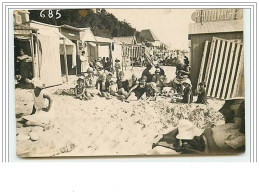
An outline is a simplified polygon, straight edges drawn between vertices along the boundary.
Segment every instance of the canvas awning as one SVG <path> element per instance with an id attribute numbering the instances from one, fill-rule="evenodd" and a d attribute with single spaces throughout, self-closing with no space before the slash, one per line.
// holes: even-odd
<path id="1" fill-rule="evenodd" d="M 89 42 L 90 45 L 94 47 L 96 47 L 96 44 L 92 42 Z"/>
<path id="2" fill-rule="evenodd" d="M 31 38 L 28 36 L 14 35 L 14 39 L 15 38 L 22 40 L 27 40 Z"/>
<path id="3" fill-rule="evenodd" d="M 64 41 L 65 39 L 66 50 L 66 54 L 68 55 L 72 55 L 72 67 L 75 67 L 76 65 L 76 47 L 74 43 L 63 35 L 61 33 L 55 32 L 55 35 L 56 33 L 58 37 L 59 35 L 60 41 L 59 40 L 60 48 L 60 54 L 63 55 L 65 54 L 64 49 Z"/>
<path id="4" fill-rule="evenodd" d="M 72 66 L 75 67 L 76 65 L 76 47 L 74 43 L 70 40 L 60 33 L 55 31 L 49 31 L 41 29 L 39 32 L 39 33 L 43 33 L 43 34 L 47 33 L 51 36 L 54 36 L 59 38 L 59 51 L 60 55 L 64 55 L 65 51 L 64 53 L 64 41 L 65 39 L 66 50 L 66 54 L 68 55 L 72 55 Z"/>

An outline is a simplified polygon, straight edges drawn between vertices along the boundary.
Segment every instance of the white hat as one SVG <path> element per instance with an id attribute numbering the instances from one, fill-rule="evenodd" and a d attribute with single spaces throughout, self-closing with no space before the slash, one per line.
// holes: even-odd
<path id="1" fill-rule="evenodd" d="M 194 138 L 194 136 L 200 136 L 203 132 L 203 130 L 198 128 L 192 123 L 188 120 L 183 119 L 179 121 L 178 128 L 178 132 L 179 132 L 177 136 L 176 137 L 177 139 L 181 139 L 190 140 Z"/>
<path id="2" fill-rule="evenodd" d="M 38 78 L 36 77 L 32 79 L 32 84 L 33 82 L 34 87 L 42 88 L 46 87 L 45 86 L 41 80 Z"/>

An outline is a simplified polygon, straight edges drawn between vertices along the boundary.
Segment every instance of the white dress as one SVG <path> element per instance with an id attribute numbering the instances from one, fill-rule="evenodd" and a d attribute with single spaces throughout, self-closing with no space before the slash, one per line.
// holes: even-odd
<path id="1" fill-rule="evenodd" d="M 42 109 L 47 107 L 46 104 L 46 98 L 43 97 L 44 91 L 45 90 L 41 90 L 41 91 L 38 97 L 36 97 L 34 91 L 33 91 L 32 95 L 33 93 L 34 106 L 36 110 L 35 114 L 30 115 L 22 117 L 26 120 L 31 121 L 29 122 L 40 123 L 46 125 L 50 124 L 51 120 L 53 119 L 54 115 L 53 109 L 52 109 L 48 112 L 42 110 Z"/>
<path id="2" fill-rule="evenodd" d="M 81 72 L 86 72 L 87 70 L 90 66 L 89 67 L 88 57 L 84 55 L 82 55 L 80 56 L 81 64 Z"/>

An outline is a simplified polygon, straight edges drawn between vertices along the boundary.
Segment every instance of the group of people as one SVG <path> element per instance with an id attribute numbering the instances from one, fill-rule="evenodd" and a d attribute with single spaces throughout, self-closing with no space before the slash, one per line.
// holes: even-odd
<path id="1" fill-rule="evenodd" d="M 102 70 L 98 69 L 96 67 L 89 67 L 84 75 L 84 77 L 77 80 L 77 84 L 75 88 L 75 96 L 82 100 L 90 100 L 96 95 L 109 99 L 115 97 L 123 101 L 135 101 L 141 99 L 152 100 L 156 100 L 156 97 L 160 95 L 167 95 L 172 97 L 176 97 L 184 103 L 188 103 L 189 104 L 193 102 L 193 91 L 191 82 L 189 78 L 190 72 L 190 67 L 188 58 L 183 58 L 183 61 L 179 60 L 176 70 L 176 76 L 172 81 L 168 81 L 164 70 L 159 63 L 151 64 L 149 62 L 139 78 L 133 73 L 129 79 L 125 79 L 125 74 L 122 68 L 119 60 L 115 60 L 114 70 L 111 69 L 111 64 L 106 65 Z M 206 93 L 206 84 L 202 82 L 199 83 L 199 87 L 197 103 L 207 104 Z M 109 59 L 106 59 L 105 63 L 109 62 Z M 150 72 L 155 68 L 154 73 Z"/>
<path id="2" fill-rule="evenodd" d="M 98 95 L 107 99 L 115 98 L 127 102 L 141 100 L 156 100 L 157 96 L 162 95 L 165 90 L 169 88 L 173 95 L 177 94 L 180 98 L 179 99 L 184 103 L 192 103 L 192 92 L 191 83 L 189 77 L 190 68 L 188 63 L 186 60 L 182 63 L 179 64 L 176 70 L 176 78 L 173 80 L 168 82 L 164 69 L 158 64 L 155 66 L 149 63 L 146 67 L 139 78 L 133 73 L 129 79 L 125 79 L 125 72 L 121 70 L 120 62 L 116 59 L 115 68 L 115 73 L 106 69 L 99 71 L 90 67 L 87 70 L 83 77 L 78 78 L 74 91 L 75 97 L 81 100 L 91 100 L 94 96 Z M 43 83 L 35 78 L 27 81 L 34 85 L 34 89 L 33 92 L 34 104 L 31 115 L 24 117 L 25 125 L 32 126 L 41 126 L 45 129 L 51 128 L 52 124 L 51 125 L 52 107 L 52 99 L 50 95 L 45 92 Z M 206 104 L 206 84 L 202 81 L 199 85 L 199 89 L 197 103 Z M 151 69 L 155 69 L 154 74 L 151 73 Z M 49 100 L 47 105 L 45 100 Z"/>

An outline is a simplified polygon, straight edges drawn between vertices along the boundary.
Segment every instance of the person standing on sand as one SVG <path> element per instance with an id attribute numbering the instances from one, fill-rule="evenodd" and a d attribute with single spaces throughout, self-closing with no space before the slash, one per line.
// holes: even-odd
<path id="1" fill-rule="evenodd" d="M 31 115 L 25 116 L 23 118 L 25 121 L 25 126 L 39 126 L 44 128 L 44 130 L 48 130 L 54 127 L 51 120 L 52 120 L 54 114 L 53 113 L 52 105 L 53 101 L 50 95 L 46 93 L 43 89 L 44 89 L 44 84 L 37 78 L 33 78 L 32 81 L 28 80 L 28 82 L 32 83 L 34 87 L 33 92 L 33 98 L 34 102 L 32 111 Z M 48 100 L 48 104 L 46 106 L 46 100 Z"/>
<path id="2" fill-rule="evenodd" d="M 207 99 L 206 88 L 206 84 L 205 82 L 201 82 L 200 84 L 199 82 L 199 86 L 198 97 L 196 103 L 205 104 L 207 104 Z"/>
<path id="3" fill-rule="evenodd" d="M 119 74 L 120 70 L 121 72 L 121 68 L 120 59 L 119 61 L 116 57 L 115 62 L 115 67 L 116 77 L 118 80 Z"/>
<path id="4" fill-rule="evenodd" d="M 90 66 L 88 60 L 88 58 L 85 51 L 82 51 L 80 56 L 81 66 L 81 72 L 86 72 L 87 70 Z"/>
<path id="5" fill-rule="evenodd" d="M 183 83 L 183 88 L 184 86 L 183 92 L 183 96 L 182 103 L 186 103 L 188 104 L 192 103 L 193 99 L 193 97 L 191 83 L 188 79 L 187 81 Z"/>
<path id="6" fill-rule="evenodd" d="M 21 78 L 22 78 L 21 81 L 25 82 L 27 78 L 28 79 L 32 79 L 32 75 L 33 75 L 32 71 L 32 67 L 31 63 L 32 61 L 32 57 L 28 56 L 29 55 L 26 55 L 23 49 L 20 49 L 20 52 L 18 57 L 17 58 L 16 62 L 19 63 L 19 67 Z"/>

